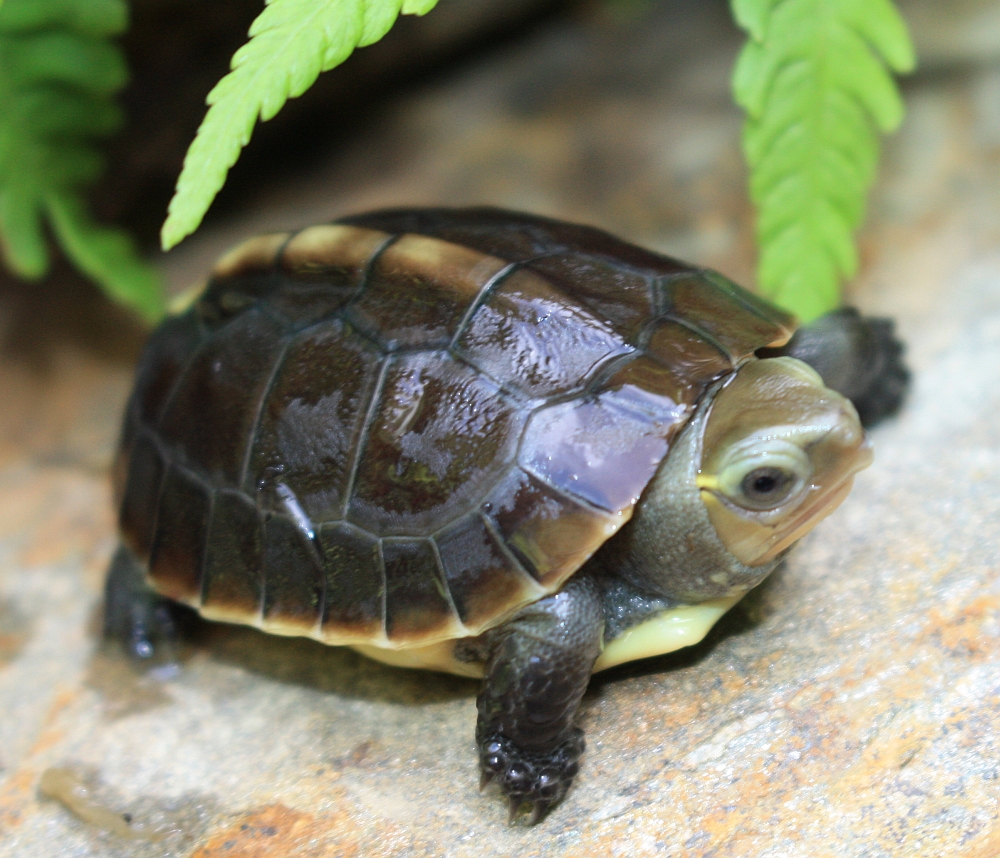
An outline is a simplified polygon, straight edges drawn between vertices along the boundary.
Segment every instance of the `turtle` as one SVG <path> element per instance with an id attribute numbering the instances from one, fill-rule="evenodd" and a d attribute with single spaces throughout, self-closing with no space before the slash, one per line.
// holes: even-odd
<path id="1" fill-rule="evenodd" d="M 201 292 L 154 331 L 141 357 L 113 471 L 121 537 L 106 582 L 105 630 L 141 662 L 168 648 L 187 605 L 206 618 L 347 646 L 387 663 L 482 678 L 476 730 L 482 785 L 498 783 L 514 818 L 524 809 L 535 823 L 562 799 L 578 770 L 585 739 L 573 720 L 592 672 L 699 642 L 722 614 L 775 568 L 795 542 L 840 504 L 873 456 L 865 425 L 897 411 L 909 380 L 892 323 L 843 308 L 800 328 L 793 316 L 714 271 L 640 248 L 595 228 L 492 208 L 385 210 L 249 240 L 220 258 Z"/>

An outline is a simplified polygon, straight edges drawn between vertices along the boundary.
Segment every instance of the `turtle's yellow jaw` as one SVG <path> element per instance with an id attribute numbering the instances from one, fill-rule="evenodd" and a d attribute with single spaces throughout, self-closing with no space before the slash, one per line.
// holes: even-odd
<path id="1" fill-rule="evenodd" d="M 854 475 L 872 462 L 871 446 L 851 402 L 825 386 L 817 373 L 805 364 L 790 357 L 755 360 L 741 368 L 730 383 L 718 393 L 711 406 L 703 437 L 702 458 L 696 482 L 711 522 L 724 546 L 741 562 L 752 567 L 772 561 L 842 503 L 852 487 Z"/>

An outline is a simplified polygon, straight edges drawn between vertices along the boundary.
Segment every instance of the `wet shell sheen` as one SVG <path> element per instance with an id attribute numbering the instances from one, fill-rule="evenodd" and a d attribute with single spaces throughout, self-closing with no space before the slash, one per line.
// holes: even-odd
<path id="1" fill-rule="evenodd" d="M 707 385 L 727 374 L 759 348 L 787 340 L 793 321 L 720 276 L 634 247 L 593 229 L 489 209 L 389 211 L 249 241 L 221 258 L 203 295 L 185 314 L 170 318 L 154 333 L 142 359 L 115 469 L 123 537 L 147 566 L 153 587 L 212 618 L 255 624 L 271 632 L 312 636 L 329 643 L 408 647 L 481 632 L 531 601 L 554 591 L 624 523 Z"/>

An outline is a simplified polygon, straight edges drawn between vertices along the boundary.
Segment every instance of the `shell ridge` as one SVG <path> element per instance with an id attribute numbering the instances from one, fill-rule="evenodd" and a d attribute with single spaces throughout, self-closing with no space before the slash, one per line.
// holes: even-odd
<path id="1" fill-rule="evenodd" d="M 245 484 L 254 452 L 258 442 L 261 419 L 266 405 L 273 391 L 274 385 L 284 362 L 294 337 L 284 335 L 281 347 L 276 355 L 267 380 L 257 401 L 248 439 L 238 474 L 236 486 L 241 487 Z"/>
<path id="2" fill-rule="evenodd" d="M 392 354 L 383 357 L 376 381 L 372 388 L 362 424 L 359 431 L 359 442 L 352 453 L 352 457 L 344 487 L 341 514 L 341 520 L 347 520 L 358 472 L 362 461 L 364 451 L 367 446 L 367 436 L 377 413 L 388 372 L 394 361 Z M 384 564 L 383 566 L 383 582 L 384 580 Z M 381 558 L 381 546 L 379 552 Z"/>
<path id="3" fill-rule="evenodd" d="M 130 452 L 130 459 L 140 437 L 145 435 L 155 448 L 162 462 L 162 472 L 156 488 L 156 496 L 151 519 L 147 532 L 150 554 L 158 523 L 160 506 L 164 489 L 166 471 L 170 465 L 171 459 L 169 452 L 158 436 L 139 420 L 137 433 Z M 129 484 L 126 483 L 119 511 L 119 523 L 125 508 L 125 502 L 128 496 L 127 489 Z M 146 580 L 150 581 L 148 562 L 145 564 Z M 131 463 L 128 469 L 131 470 Z"/>
<path id="4" fill-rule="evenodd" d="M 712 335 L 692 321 L 671 312 L 667 312 L 648 323 L 651 330 L 655 328 L 656 322 L 671 321 L 685 328 L 718 350 L 729 363 L 734 370 L 740 363 L 738 357 L 734 355 Z"/>
<path id="5" fill-rule="evenodd" d="M 220 257 L 212 267 L 209 278 L 209 286 L 215 281 L 268 272 L 274 268 L 280 253 L 290 238 L 289 232 L 273 232 L 257 235 L 238 244 Z"/>
<path id="6" fill-rule="evenodd" d="M 398 230 L 439 238 L 447 235 L 449 240 L 477 249 L 492 247 L 488 252 L 513 261 L 524 261 L 528 258 L 570 252 L 604 256 L 619 264 L 627 264 L 658 275 L 690 272 L 692 267 L 672 257 L 639 247 L 592 225 L 570 224 L 552 218 L 490 206 L 421 208 L 400 207 L 388 208 L 340 219 L 339 223 L 389 231 Z M 523 244 L 519 237 L 531 241 L 534 251 L 525 254 L 524 250 L 499 252 L 497 235 L 509 243 Z"/>
<path id="7" fill-rule="evenodd" d="M 378 537 L 376 547 L 377 560 L 381 578 L 380 618 L 381 640 L 387 643 L 389 642 L 387 623 L 387 598 L 388 584 L 385 560 L 384 556 L 382 539 Z"/>
<path id="8" fill-rule="evenodd" d="M 482 305 L 489 297 L 498 285 L 521 266 L 521 262 L 510 262 L 483 285 L 476 297 L 468 307 L 458 325 L 456 331 L 447 347 L 449 351 L 457 354 L 456 348 L 459 340 L 465 331 L 468 324 Z"/>
<path id="9" fill-rule="evenodd" d="M 336 315 L 376 345 L 380 351 L 385 350 L 374 335 L 350 312 L 352 305 L 356 303 L 366 291 L 375 265 L 386 250 L 406 233 L 399 232 L 390 235 L 382 242 L 368 258 L 365 263 L 356 289 L 349 299 L 337 310 Z"/>
<path id="10" fill-rule="evenodd" d="M 461 633 L 459 636 L 466 637 L 470 636 L 471 632 L 462 620 L 449 587 L 444 567 L 436 540 L 432 536 L 425 539 L 429 544 L 435 560 L 439 586 L 439 590 L 448 603 L 454 622 Z"/>
<path id="11" fill-rule="evenodd" d="M 360 292 L 369 277 L 371 270 L 378 258 L 389 246 L 401 237 L 401 232 L 387 234 L 385 239 L 376 247 L 365 261 L 359 280 L 356 293 L 345 304 L 355 299 Z M 285 253 L 290 243 L 301 234 L 307 230 L 312 229 L 314 225 L 305 227 L 289 235 L 285 242 L 281 245 L 275 258 L 273 264 L 278 273 L 282 272 L 285 260 Z M 347 225 L 339 221 L 330 221 L 328 225 L 335 226 Z M 289 275 L 294 277 L 294 273 Z"/>

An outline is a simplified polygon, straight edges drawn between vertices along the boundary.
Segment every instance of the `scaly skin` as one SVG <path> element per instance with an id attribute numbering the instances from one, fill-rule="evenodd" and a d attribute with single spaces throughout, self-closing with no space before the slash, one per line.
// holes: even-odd
<path id="1" fill-rule="evenodd" d="M 120 545 L 111 562 L 105 586 L 104 633 L 107 638 L 118 640 L 126 653 L 137 662 L 154 663 L 172 662 L 175 658 L 177 643 L 190 614 L 189 609 L 152 591 L 146 583 L 144 570 L 128 548 Z"/>
<path id="2" fill-rule="evenodd" d="M 604 614 L 600 591 L 588 575 L 577 575 L 560 592 L 528 606 L 494 632 L 490 657 L 486 666 L 486 675 L 477 701 L 479 714 L 476 732 L 483 786 L 495 777 L 510 803 L 510 819 L 514 818 L 523 804 L 531 805 L 531 823 L 537 822 L 565 793 L 578 770 L 578 760 L 584 749 L 583 732 L 572 724 L 599 651 Z"/>

